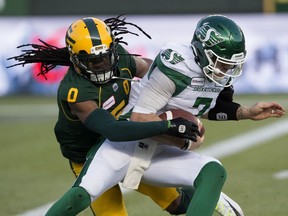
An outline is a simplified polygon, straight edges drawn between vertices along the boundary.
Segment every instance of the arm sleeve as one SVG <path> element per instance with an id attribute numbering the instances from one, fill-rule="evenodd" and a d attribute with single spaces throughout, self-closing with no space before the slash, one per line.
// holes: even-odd
<path id="1" fill-rule="evenodd" d="M 209 111 L 208 115 L 208 119 L 211 120 L 237 120 L 237 116 L 236 115 L 237 111 L 240 106 L 240 104 L 233 102 L 233 97 L 234 91 L 233 86 L 231 86 L 223 89 L 220 93 L 217 99 L 215 107 Z"/>
<path id="2" fill-rule="evenodd" d="M 85 126 L 89 129 L 97 133 L 98 133 L 112 141 L 129 141 L 141 139 L 158 135 L 162 134 L 168 131 L 168 121 L 143 122 L 122 121 L 118 121 L 107 111 L 103 109 L 99 108 L 91 113 L 87 118 L 85 122 Z"/>
<path id="3" fill-rule="evenodd" d="M 161 109 L 167 104 L 169 100 L 172 96 L 175 91 L 175 85 L 173 81 L 171 80 L 156 67 L 153 71 L 147 83 L 143 88 L 139 96 L 136 104 L 133 110 L 133 112 L 143 113 L 147 114 L 154 113 Z"/>

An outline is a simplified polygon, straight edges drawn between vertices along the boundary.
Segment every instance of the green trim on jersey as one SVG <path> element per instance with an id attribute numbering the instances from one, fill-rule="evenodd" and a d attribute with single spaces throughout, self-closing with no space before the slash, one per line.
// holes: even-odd
<path id="1" fill-rule="evenodd" d="M 70 112 L 69 103 L 74 103 L 86 101 L 94 101 L 101 108 L 105 109 L 110 112 L 113 116 L 118 117 L 124 108 L 128 104 L 130 89 L 131 91 L 131 81 L 119 79 L 114 79 L 105 84 L 98 85 L 85 78 L 85 77 L 75 71 L 73 67 L 70 67 L 67 73 L 59 85 L 57 96 L 57 101 L 59 109 L 58 121 L 57 122 L 54 129 L 57 140 L 60 144 L 63 156 L 74 162 L 80 163 L 85 162 L 87 153 L 94 144 L 97 143 L 101 135 L 91 131 L 84 126 L 77 116 L 74 115 Z M 130 79 L 134 77 L 136 73 L 136 64 L 133 56 L 129 55 L 121 45 L 117 46 L 117 51 L 119 54 L 119 62 L 117 66 L 117 76 Z"/>
<path id="2" fill-rule="evenodd" d="M 187 86 L 191 84 L 191 80 L 192 80 L 190 77 L 183 74 L 166 66 L 162 61 L 160 54 L 158 54 L 151 68 L 149 76 L 151 75 L 152 70 L 156 67 L 158 67 L 161 72 L 162 72 L 174 82 L 176 87 L 175 94 L 174 92 L 173 97 L 177 95 L 184 90 Z"/>
<path id="3" fill-rule="evenodd" d="M 82 169 L 80 173 L 72 187 L 74 187 L 79 186 L 82 180 L 83 176 L 85 176 L 87 172 L 88 168 L 89 168 L 91 163 L 94 158 L 94 157 L 101 145 L 105 142 L 106 138 L 105 137 L 101 137 L 99 140 L 98 144 L 91 147 L 91 148 L 87 154 L 87 158 L 85 164 Z"/>

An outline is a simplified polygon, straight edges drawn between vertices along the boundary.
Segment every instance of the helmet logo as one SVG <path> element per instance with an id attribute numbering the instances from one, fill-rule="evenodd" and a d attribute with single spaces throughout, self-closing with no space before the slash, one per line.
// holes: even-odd
<path id="1" fill-rule="evenodd" d="M 195 33 L 198 39 L 207 46 L 209 47 L 213 47 L 215 45 L 220 43 L 224 41 L 224 39 L 218 31 L 214 28 L 210 27 L 208 23 L 204 23 L 203 26 L 196 30 L 196 33 Z"/>
<path id="2" fill-rule="evenodd" d="M 172 64 L 176 64 L 184 60 L 184 59 L 180 54 L 175 51 L 171 49 L 168 49 L 164 50 L 161 54 L 161 55 L 165 61 L 170 62 Z"/>

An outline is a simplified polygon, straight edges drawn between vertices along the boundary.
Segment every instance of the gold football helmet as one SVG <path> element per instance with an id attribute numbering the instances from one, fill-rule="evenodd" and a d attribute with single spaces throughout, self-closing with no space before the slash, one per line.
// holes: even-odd
<path id="1" fill-rule="evenodd" d="M 66 33 L 65 42 L 70 54 L 70 59 L 74 65 L 76 71 L 83 75 L 88 79 L 98 84 L 102 84 L 107 82 L 115 75 L 116 71 L 116 67 L 118 60 L 118 56 L 116 50 L 114 38 L 109 27 L 102 21 L 98 19 L 91 17 L 87 17 L 78 20 L 71 24 Z"/>

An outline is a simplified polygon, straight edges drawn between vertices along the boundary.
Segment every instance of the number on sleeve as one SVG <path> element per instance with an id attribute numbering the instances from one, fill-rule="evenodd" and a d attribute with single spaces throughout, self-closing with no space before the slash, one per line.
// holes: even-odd
<path id="1" fill-rule="evenodd" d="M 130 90 L 130 86 L 128 80 L 124 80 L 123 83 L 123 87 L 126 94 L 127 96 L 129 94 Z"/>
<path id="2" fill-rule="evenodd" d="M 67 101 L 72 103 L 76 102 L 78 94 L 78 89 L 76 88 L 70 88 L 70 89 L 67 96 Z"/>

